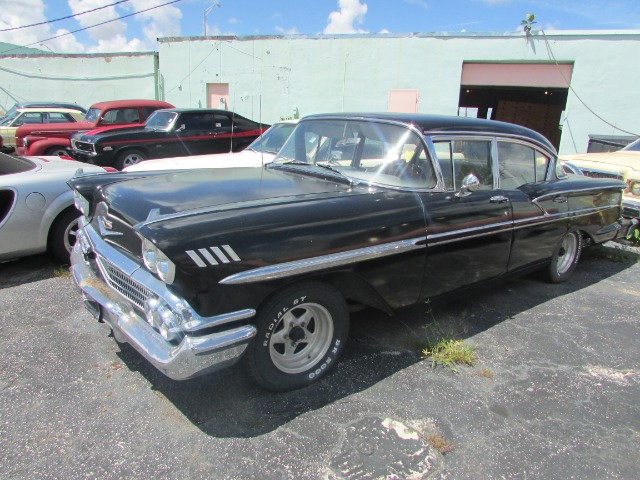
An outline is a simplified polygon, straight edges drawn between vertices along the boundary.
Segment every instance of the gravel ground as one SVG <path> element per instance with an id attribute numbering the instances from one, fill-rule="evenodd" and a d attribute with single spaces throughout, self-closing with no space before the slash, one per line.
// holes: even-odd
<path id="1" fill-rule="evenodd" d="M 403 309 L 394 319 L 369 309 L 353 315 L 350 343 L 332 375 L 301 391 L 275 394 L 253 387 L 240 367 L 185 382 L 172 382 L 147 364 L 132 348 L 117 344 L 103 325 L 96 323 L 84 309 L 79 293 L 63 269 L 44 256 L 0 264 L 0 477 L 20 479 L 358 479 L 389 478 L 636 479 L 640 465 L 640 324 L 637 312 L 640 305 L 640 267 L 637 249 L 617 250 L 610 246 L 588 250 L 572 279 L 561 285 L 549 285 L 532 276 L 503 282 L 464 297 Z M 428 333 L 452 334 L 475 347 L 476 365 L 453 372 L 421 357 L 419 351 Z"/>

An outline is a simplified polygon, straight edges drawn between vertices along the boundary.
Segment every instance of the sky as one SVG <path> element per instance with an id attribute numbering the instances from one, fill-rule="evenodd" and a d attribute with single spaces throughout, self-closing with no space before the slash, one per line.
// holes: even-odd
<path id="1" fill-rule="evenodd" d="M 640 29 L 640 0 L 121 0 L 0 0 L 0 41 L 60 53 L 106 53 L 130 51 L 156 51 L 158 37 L 183 37 L 204 35 L 206 17 L 206 35 L 255 35 L 385 33 L 438 32 L 511 32 L 522 28 L 520 23 L 528 12 L 537 15 L 534 28 L 545 30 L 603 30 Z M 17 28 L 37 23 L 43 24 L 25 28 Z"/>

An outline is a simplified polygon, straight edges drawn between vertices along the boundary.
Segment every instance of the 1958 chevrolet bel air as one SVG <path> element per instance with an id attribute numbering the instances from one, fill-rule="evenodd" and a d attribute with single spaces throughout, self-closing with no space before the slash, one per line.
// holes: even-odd
<path id="1" fill-rule="evenodd" d="M 566 176 L 558 165 L 555 149 L 543 136 L 519 126 L 484 120 L 420 115 L 344 113 L 303 118 L 272 163 L 261 168 L 212 169 L 104 174 L 70 180 L 83 215 L 70 269 L 90 311 L 110 326 L 117 340 L 129 343 L 157 368 L 173 379 L 186 379 L 242 361 L 255 382 L 274 391 L 305 387 L 328 373 L 346 345 L 350 306 L 364 305 L 392 313 L 395 308 L 509 274 L 543 269 L 551 282 L 562 282 L 572 275 L 584 244 L 608 241 L 626 234 L 631 221 L 620 219 L 621 197 L 625 184 L 616 180 Z"/>

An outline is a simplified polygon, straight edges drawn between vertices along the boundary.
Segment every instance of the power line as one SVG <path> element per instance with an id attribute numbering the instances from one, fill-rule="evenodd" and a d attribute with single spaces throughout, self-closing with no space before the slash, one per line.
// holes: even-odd
<path id="1" fill-rule="evenodd" d="M 41 25 L 54 23 L 60 21 L 72 18 L 103 9 L 109 7 L 124 3 L 131 0 L 121 0 L 111 4 L 106 5 L 89 10 L 71 15 L 55 19 L 37 23 L 15 27 L 10 28 L 0 29 L 0 32 L 12 31 Z"/>
<path id="2" fill-rule="evenodd" d="M 557 60 L 552 50 L 544 30 L 540 30 L 543 36 L 547 50 L 554 62 L 566 84 L 581 104 L 592 114 L 607 125 L 621 132 L 628 134 L 628 135 L 639 136 L 638 134 L 620 128 L 605 119 L 588 106 L 582 99 L 575 90 L 560 68 Z"/>
<path id="3" fill-rule="evenodd" d="M 17 47 L 0 52 L 0 54 L 4 54 L 21 48 L 28 47 L 52 40 L 83 31 L 110 23 L 140 14 L 149 11 L 162 7 L 177 3 L 183 0 L 173 0 L 162 4 L 158 5 L 122 16 L 96 24 L 86 27 L 78 29 L 58 35 L 31 43 L 23 46 L 17 46 Z"/>

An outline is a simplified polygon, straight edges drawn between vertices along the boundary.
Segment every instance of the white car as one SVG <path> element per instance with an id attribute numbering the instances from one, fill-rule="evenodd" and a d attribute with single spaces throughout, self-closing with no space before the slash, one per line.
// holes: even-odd
<path id="1" fill-rule="evenodd" d="M 0 153 L 0 261 L 3 261 L 48 251 L 65 263 L 69 263 L 69 255 L 74 243 L 79 214 L 74 205 L 74 194 L 66 182 L 78 174 L 104 173 L 107 169 L 59 157 L 18 157 Z"/>
<path id="2" fill-rule="evenodd" d="M 183 157 L 176 157 L 143 161 L 122 169 L 126 172 L 134 172 L 160 170 L 241 167 L 259 167 L 272 161 L 297 124 L 298 120 L 285 120 L 273 124 L 262 136 L 257 138 L 245 149 L 239 152 L 222 154 L 211 154 Z"/>

